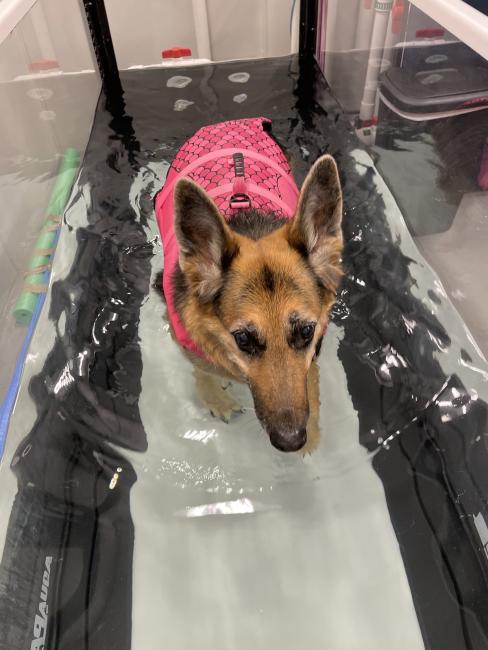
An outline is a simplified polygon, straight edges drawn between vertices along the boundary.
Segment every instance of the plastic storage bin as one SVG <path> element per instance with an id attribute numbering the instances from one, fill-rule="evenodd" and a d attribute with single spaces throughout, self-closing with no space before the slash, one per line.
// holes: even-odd
<path id="1" fill-rule="evenodd" d="M 488 131 L 488 86 L 488 63 L 462 43 L 454 42 L 442 44 L 399 48 L 390 68 L 382 74 L 380 82 L 380 102 L 376 143 L 377 147 L 390 150 L 401 148 L 408 149 L 411 157 L 418 158 L 418 165 L 411 166 L 419 176 L 408 183 L 397 183 L 390 179 L 390 183 L 395 185 L 395 195 L 413 235 L 431 234 L 447 231 L 451 225 L 463 194 L 479 189 L 476 180 L 480 175 L 484 142 Z M 431 163 L 440 169 L 435 187 L 422 182 L 425 162 L 424 142 L 433 140 L 438 160 L 431 159 Z M 388 179 L 392 172 L 386 166 L 382 171 Z M 428 219 L 424 218 L 426 209 L 429 213 Z"/>

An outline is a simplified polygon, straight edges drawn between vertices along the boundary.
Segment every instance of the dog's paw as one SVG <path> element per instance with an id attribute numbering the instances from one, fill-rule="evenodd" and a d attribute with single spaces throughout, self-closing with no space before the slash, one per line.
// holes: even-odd
<path id="1" fill-rule="evenodd" d="M 220 419 L 227 423 L 236 415 L 243 412 L 241 405 L 227 392 L 223 392 L 221 393 L 212 395 L 210 399 L 208 399 L 206 403 L 212 416 Z"/>
<path id="2" fill-rule="evenodd" d="M 225 422 L 229 422 L 233 416 L 242 412 L 242 407 L 236 400 L 229 389 L 230 383 L 212 375 L 196 372 L 196 383 L 197 393 L 200 399 L 214 417 L 221 419 Z"/>

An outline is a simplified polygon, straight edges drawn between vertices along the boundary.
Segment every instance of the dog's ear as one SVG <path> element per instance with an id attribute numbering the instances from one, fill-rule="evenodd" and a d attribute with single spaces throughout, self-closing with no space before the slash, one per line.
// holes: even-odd
<path id="1" fill-rule="evenodd" d="M 238 252 L 238 246 L 230 230 L 215 204 L 202 188 L 188 179 L 183 179 L 177 182 L 174 192 L 175 232 L 180 248 L 180 267 L 185 274 L 193 291 L 202 302 L 208 302 L 214 299 L 222 287 L 223 281 L 223 272 L 233 258 Z"/>
<path id="2" fill-rule="evenodd" d="M 342 195 L 337 167 L 333 158 L 329 155 L 324 155 L 317 160 L 308 174 L 301 189 L 296 216 L 291 223 L 288 235 L 288 240 L 290 245 L 308 258 L 309 262 L 317 277 L 324 286 L 333 290 L 337 288 L 342 275 L 341 266 L 342 234 L 341 226 L 342 216 Z"/>

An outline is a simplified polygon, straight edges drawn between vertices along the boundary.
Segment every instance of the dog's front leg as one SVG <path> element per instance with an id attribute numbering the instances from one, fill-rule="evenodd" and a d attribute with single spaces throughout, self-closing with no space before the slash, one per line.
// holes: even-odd
<path id="1" fill-rule="evenodd" d="M 309 411 L 310 413 L 307 425 L 307 441 L 303 449 L 303 453 L 312 453 L 318 446 L 320 439 L 319 421 L 320 401 L 319 374 L 319 368 L 317 363 L 314 359 L 307 374 L 307 388 L 309 403 Z"/>
<path id="2" fill-rule="evenodd" d="M 212 373 L 207 372 L 198 366 L 194 366 L 193 371 L 196 384 L 196 389 L 198 397 L 209 410 L 212 415 L 221 419 L 228 423 L 234 414 L 242 412 L 242 408 L 229 391 L 229 381 Z"/>

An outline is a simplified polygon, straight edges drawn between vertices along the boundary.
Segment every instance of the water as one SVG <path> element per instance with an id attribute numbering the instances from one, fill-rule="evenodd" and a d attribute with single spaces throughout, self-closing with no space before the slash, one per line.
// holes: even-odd
<path id="1" fill-rule="evenodd" d="M 68 209 L 55 263 L 53 285 L 32 343 L 0 473 L 1 544 L 5 546 L 0 572 L 0 648 L 16 650 L 45 635 L 45 648 L 226 648 L 315 648 L 348 649 L 485 648 L 488 642 L 487 557 L 483 548 L 488 488 L 486 407 L 488 368 L 434 273 L 420 257 L 392 197 L 368 155 L 356 139 L 318 71 L 301 69 L 294 57 L 177 70 L 192 82 L 168 84 L 173 72 L 159 69 L 123 73 L 124 97 L 100 101 L 79 181 Z M 150 285 L 164 264 L 152 203 L 178 147 L 202 125 L 227 119 L 261 115 L 272 118 L 274 135 L 286 149 L 299 184 L 317 156 L 327 150 L 338 159 L 345 200 L 346 275 L 320 357 L 322 442 L 312 456 L 284 455 L 272 448 L 255 418 L 247 389 L 234 387 L 245 411 L 228 424 L 212 418 L 196 400 L 191 367 L 170 338 L 164 306 Z M 237 84 L 228 81 L 239 79 L 242 101 L 235 102 Z"/>

